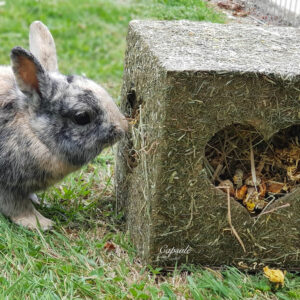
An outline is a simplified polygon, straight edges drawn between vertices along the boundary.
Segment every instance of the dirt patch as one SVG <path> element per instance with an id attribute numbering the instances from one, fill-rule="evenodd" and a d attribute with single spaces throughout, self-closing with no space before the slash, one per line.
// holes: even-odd
<path id="1" fill-rule="evenodd" d="M 214 6 L 216 10 L 220 11 L 226 15 L 229 22 L 233 22 L 245 24 L 265 25 L 286 26 L 290 26 L 291 24 L 280 17 L 266 12 L 258 5 L 257 6 L 257 1 L 250 0 L 244 1 L 246 0 L 209 0 L 205 2 L 207 2 Z"/>

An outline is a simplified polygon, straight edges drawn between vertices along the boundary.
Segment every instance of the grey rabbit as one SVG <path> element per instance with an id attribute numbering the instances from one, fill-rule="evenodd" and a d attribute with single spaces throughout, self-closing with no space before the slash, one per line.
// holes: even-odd
<path id="1" fill-rule="evenodd" d="M 111 145 L 124 136 L 128 125 L 126 120 L 117 107 L 112 99 L 104 89 L 93 81 L 82 76 L 72 75 L 66 76 L 59 73 L 58 69 L 55 44 L 52 36 L 47 27 L 39 21 L 31 23 L 29 36 L 30 52 L 20 47 L 13 48 L 11 52 L 11 67 L 5 66 L 0 66 L 0 213 L 10 218 L 15 223 L 33 229 L 40 225 L 44 231 L 52 227 L 52 221 L 44 217 L 34 208 L 32 201 L 37 202 L 36 191 L 43 190 L 64 178 L 68 174 L 78 169 L 98 155 L 104 147 Z"/>

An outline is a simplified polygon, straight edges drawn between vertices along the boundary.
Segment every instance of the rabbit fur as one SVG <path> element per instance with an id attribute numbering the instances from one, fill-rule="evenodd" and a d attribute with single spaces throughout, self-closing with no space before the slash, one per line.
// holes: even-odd
<path id="1" fill-rule="evenodd" d="M 104 89 L 93 81 L 82 76 L 72 75 L 66 76 L 59 73 L 58 69 L 55 44 L 52 36 L 47 27 L 39 21 L 31 23 L 29 36 L 30 52 L 20 47 L 13 48 L 11 52 L 11 67 L 0 66 L 0 212 L 14 222 L 29 228 L 36 228 L 40 225 L 43 230 L 51 228 L 52 221 L 44 217 L 34 208 L 32 201 L 38 201 L 35 192 L 42 190 L 62 179 L 68 174 L 78 169 L 99 154 L 103 148 L 111 145 L 124 136 L 127 129 L 127 122 L 112 99 Z"/>

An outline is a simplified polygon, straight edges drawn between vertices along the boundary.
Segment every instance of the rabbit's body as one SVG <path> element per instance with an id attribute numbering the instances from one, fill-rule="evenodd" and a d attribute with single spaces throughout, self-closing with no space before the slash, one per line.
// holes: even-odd
<path id="1" fill-rule="evenodd" d="M 53 39 L 50 33 L 42 23 L 36 22 L 31 25 L 30 36 L 31 51 L 36 53 L 37 57 L 23 49 L 18 47 L 12 50 L 12 67 L 0 67 L 0 212 L 9 217 L 16 223 L 33 228 L 37 227 L 37 218 L 42 228 L 46 229 L 51 226 L 51 221 L 45 218 L 35 210 L 30 199 L 32 193 L 46 188 L 82 166 L 101 152 L 103 148 L 113 143 L 123 136 L 127 128 L 127 123 L 110 97 L 103 88 L 87 78 L 76 76 L 65 76 L 57 72 L 56 52 Z"/>

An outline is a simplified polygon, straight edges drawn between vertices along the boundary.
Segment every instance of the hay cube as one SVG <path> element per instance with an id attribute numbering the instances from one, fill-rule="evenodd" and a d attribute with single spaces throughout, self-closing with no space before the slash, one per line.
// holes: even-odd
<path id="1" fill-rule="evenodd" d="M 236 24 L 218 24 L 182 21 L 132 21 L 129 26 L 121 104 L 122 111 L 131 119 L 131 128 L 126 139 L 117 147 L 116 190 L 118 209 L 124 209 L 131 238 L 144 261 L 153 265 L 168 266 L 178 263 L 195 263 L 212 266 L 228 264 L 251 268 L 260 263 L 293 269 L 300 268 L 300 190 L 296 188 L 270 204 L 262 215 L 254 217 L 239 203 L 231 197 L 229 209 L 227 194 L 214 186 L 207 164 L 210 153 L 208 145 L 216 136 L 227 136 L 227 129 L 244 128 L 259 134 L 267 144 L 278 131 L 289 127 L 299 138 L 300 108 L 300 50 L 299 28 L 262 27 Z M 236 231 L 235 235 L 228 221 L 229 211 L 231 215 L 231 222 Z M 233 141 L 233 148 L 238 150 Z M 256 157 L 255 164 L 260 160 Z"/>

